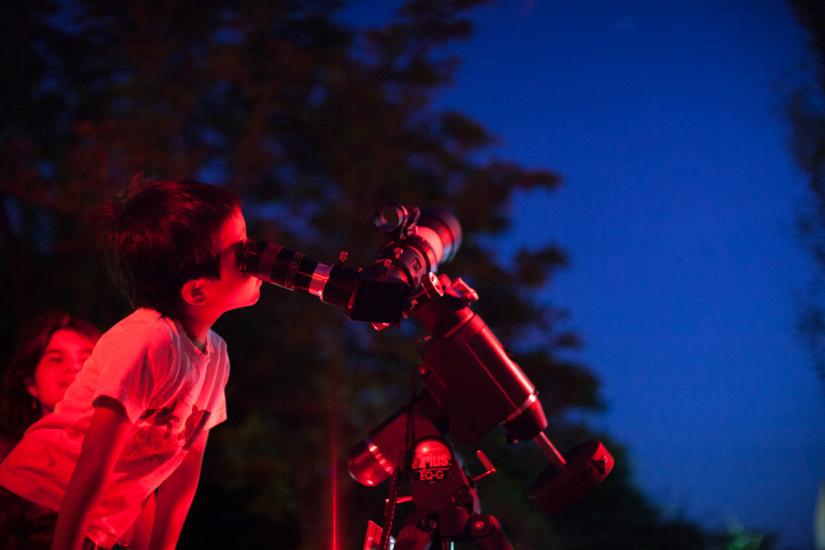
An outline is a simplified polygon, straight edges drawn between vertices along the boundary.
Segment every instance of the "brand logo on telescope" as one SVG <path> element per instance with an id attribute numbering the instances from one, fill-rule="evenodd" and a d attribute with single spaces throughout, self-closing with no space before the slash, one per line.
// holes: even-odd
<path id="1" fill-rule="evenodd" d="M 453 457 L 449 448 L 442 440 L 434 438 L 428 438 L 418 442 L 415 448 L 412 464 L 412 469 L 419 478 L 419 480 L 434 483 L 442 481 L 446 479 L 453 464 Z"/>

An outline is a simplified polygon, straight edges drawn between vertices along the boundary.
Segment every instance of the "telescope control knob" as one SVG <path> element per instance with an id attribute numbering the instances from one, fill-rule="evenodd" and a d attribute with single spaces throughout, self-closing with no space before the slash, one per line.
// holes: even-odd
<path id="1" fill-rule="evenodd" d="M 469 303 L 478 301 L 479 297 L 478 293 L 464 281 L 459 277 L 454 280 L 452 285 L 454 290 L 456 290 L 461 297 Z"/>
<path id="2" fill-rule="evenodd" d="M 424 292 L 429 299 L 432 300 L 438 299 L 444 295 L 444 288 L 435 273 L 429 272 L 428 276 L 422 280 L 422 285 Z"/>

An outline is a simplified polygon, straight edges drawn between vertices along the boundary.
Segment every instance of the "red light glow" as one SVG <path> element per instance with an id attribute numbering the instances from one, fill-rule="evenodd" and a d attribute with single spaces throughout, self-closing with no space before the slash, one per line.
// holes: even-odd
<path id="1" fill-rule="evenodd" d="M 334 415 L 330 415 L 329 431 L 331 472 L 330 505 L 330 550 L 338 550 L 338 458 L 337 454 L 338 438 L 338 426 Z"/>

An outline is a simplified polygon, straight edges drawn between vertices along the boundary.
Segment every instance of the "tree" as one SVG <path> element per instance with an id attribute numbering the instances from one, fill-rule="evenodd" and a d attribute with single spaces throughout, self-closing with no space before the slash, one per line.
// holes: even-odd
<path id="1" fill-rule="evenodd" d="M 801 313 L 799 327 L 808 344 L 816 371 L 825 393 L 825 4 L 820 0 L 789 0 L 790 6 L 807 35 L 809 49 L 813 63 L 813 77 L 811 81 L 794 89 L 786 99 L 785 114 L 791 129 L 791 148 L 797 164 L 807 176 L 807 197 L 810 201 L 809 205 L 801 211 L 798 220 L 800 233 L 814 260 L 815 272 L 810 291 Z M 815 517 L 817 534 L 823 532 L 821 504 Z"/>
<path id="2" fill-rule="evenodd" d="M 785 113 L 791 129 L 791 148 L 797 164 L 807 176 L 807 196 L 811 203 L 801 210 L 798 221 L 800 232 L 815 262 L 816 273 L 809 300 L 800 317 L 800 327 L 811 351 L 816 369 L 825 390 L 825 295 L 825 194 L 825 4 L 816 0 L 790 0 L 789 4 L 808 36 L 808 43 L 814 65 L 814 77 L 812 81 L 796 88 L 786 98 Z"/>
<path id="3" fill-rule="evenodd" d="M 82 223 L 93 205 L 117 192 L 136 169 L 152 176 L 219 182 L 243 197 L 252 237 L 284 243 L 331 263 L 345 249 L 352 265 L 367 265 L 382 243 L 369 222 L 376 207 L 387 201 L 448 207 L 460 218 L 466 236 L 461 252 L 445 271 L 466 278 L 483 297 L 476 307 L 540 389 L 562 449 L 588 436 L 588 428 L 564 415 L 571 410 L 599 410 L 598 380 L 571 357 L 580 340 L 563 326 L 565 313 L 534 298 L 566 262 L 565 252 L 551 244 L 504 254 L 489 243 L 509 226 L 509 201 L 516 190 L 556 187 L 560 180 L 552 171 L 527 169 L 489 154 L 495 138 L 465 114 L 434 110 L 430 100 L 450 79 L 457 60 L 443 53 L 445 44 L 470 35 L 469 12 L 480 0 L 412 0 L 404 3 L 392 20 L 372 31 L 356 32 L 334 18 L 339 1 L 154 1 L 117 5 L 97 0 L 68 3 L 35 2 L 3 7 L 11 32 L 2 36 L 4 86 L 0 185 L 3 270 L 4 343 L 9 350 L 18 322 L 46 306 L 60 306 L 108 326 L 128 311 L 94 256 L 89 230 Z M 325 548 L 329 540 L 333 506 L 337 506 L 346 547 L 356 546 L 368 517 L 380 519 L 383 491 L 358 488 L 342 473 L 346 449 L 409 398 L 409 375 L 418 360 L 414 329 L 403 326 L 377 333 L 306 296 L 271 288 L 255 308 L 226 315 L 216 327 L 229 343 L 233 372 L 229 388 L 230 421 L 213 434 L 198 498 L 181 545 L 187 547 L 280 543 L 279 547 Z M 585 504 L 552 521 L 529 507 L 522 494 L 546 463 L 537 450 L 503 445 L 501 434 L 491 434 L 483 443 L 503 473 L 483 487 L 483 496 L 520 547 L 600 548 L 614 541 L 670 542 L 669 547 L 697 547 L 704 538 L 700 530 L 684 522 L 664 520 L 634 486 L 617 443 L 609 444 L 621 463 L 599 494 Z"/>

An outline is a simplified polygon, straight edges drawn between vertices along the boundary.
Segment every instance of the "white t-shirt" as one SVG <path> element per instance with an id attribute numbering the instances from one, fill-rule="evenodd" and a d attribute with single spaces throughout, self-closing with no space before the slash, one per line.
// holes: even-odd
<path id="1" fill-rule="evenodd" d="M 55 410 L 30 427 L 22 439 L 0 466 L 0 485 L 33 502 L 58 512 L 94 410 L 93 403 L 100 396 L 110 397 L 122 404 L 132 426 L 131 434 L 92 513 L 87 536 L 101 546 L 110 547 L 131 527 L 147 497 L 178 467 L 198 435 L 226 419 L 225 388 L 230 373 L 225 341 L 213 331 L 209 331 L 205 353 L 200 351 L 187 336 L 179 323 L 150 309 L 139 309 L 118 323 L 103 335 Z"/>

